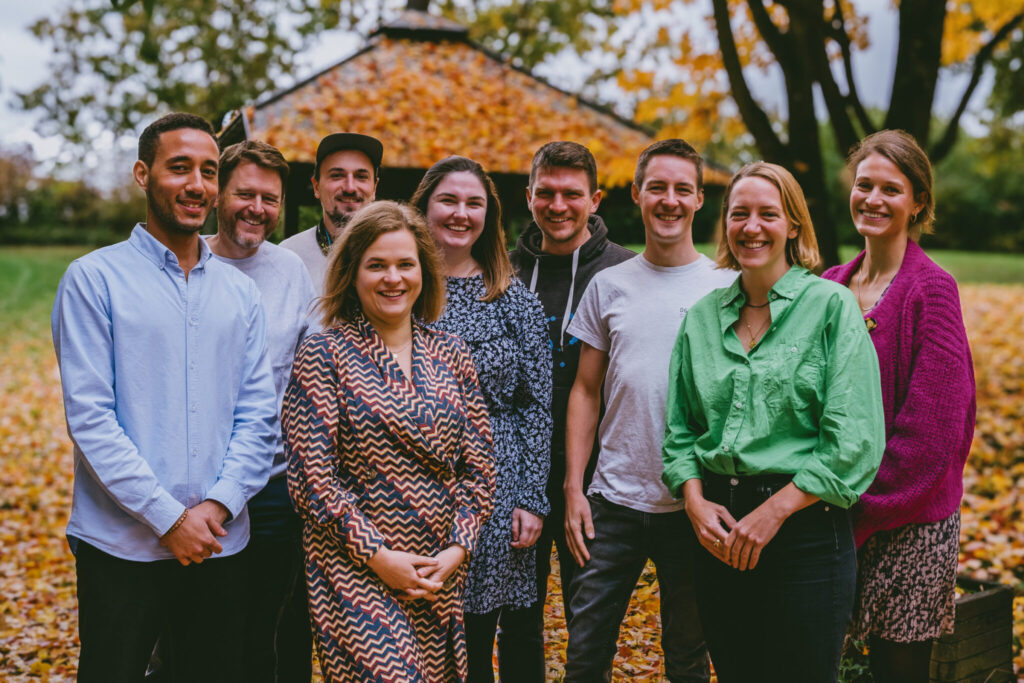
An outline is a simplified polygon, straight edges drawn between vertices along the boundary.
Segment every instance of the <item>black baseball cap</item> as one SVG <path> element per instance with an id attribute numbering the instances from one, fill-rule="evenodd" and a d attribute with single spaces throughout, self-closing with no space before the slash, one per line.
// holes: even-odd
<path id="1" fill-rule="evenodd" d="M 356 133 L 346 133 L 331 134 L 323 138 L 317 147 L 314 177 L 319 177 L 319 166 L 325 158 L 334 152 L 351 149 L 363 152 L 369 159 L 374 169 L 375 176 L 378 176 L 383 154 L 383 145 L 379 140 L 373 137 Z"/>

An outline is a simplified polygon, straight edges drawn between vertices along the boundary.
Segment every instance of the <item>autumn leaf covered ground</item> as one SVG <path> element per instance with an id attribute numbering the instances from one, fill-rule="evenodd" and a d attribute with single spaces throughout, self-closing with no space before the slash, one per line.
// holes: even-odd
<path id="1" fill-rule="evenodd" d="M 54 248 L 46 249 L 0 249 L 0 549 L 0 679 L 7 681 L 74 681 L 78 645 L 74 565 L 63 535 L 70 504 L 72 460 L 62 414 L 59 380 L 48 332 L 48 315 L 56 283 L 66 264 L 81 250 Z M 962 572 L 975 577 L 994 579 L 1024 590 L 1024 352 L 1024 284 L 994 285 L 962 284 L 962 301 L 976 368 L 978 396 L 978 426 L 966 473 L 960 560 Z M 657 645 L 659 595 L 650 573 L 645 573 L 636 592 L 622 631 L 616 665 L 616 680 L 661 680 L 660 649 Z M 556 576 L 547 610 L 549 679 L 560 680 L 564 664 L 565 635 Z M 1024 671 L 1024 596 L 1014 602 L 1016 668 Z"/>

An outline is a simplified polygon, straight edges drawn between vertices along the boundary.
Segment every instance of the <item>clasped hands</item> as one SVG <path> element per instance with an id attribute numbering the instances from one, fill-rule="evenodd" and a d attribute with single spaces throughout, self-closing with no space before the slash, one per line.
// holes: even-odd
<path id="1" fill-rule="evenodd" d="M 221 553 L 223 549 L 217 538 L 227 536 L 227 531 L 222 527 L 230 512 L 223 504 L 212 500 L 205 500 L 197 505 L 187 510 L 187 515 L 179 526 L 159 539 L 160 545 L 167 547 L 181 564 L 186 566 L 192 563 L 200 564 L 211 555 Z"/>
<path id="2" fill-rule="evenodd" d="M 387 586 L 398 592 L 398 598 L 403 600 L 424 599 L 431 601 L 437 600 L 439 592 L 448 578 L 466 558 L 466 549 L 461 545 L 453 544 L 432 557 L 383 548 L 376 552 L 367 564 Z"/>
<path id="3" fill-rule="evenodd" d="M 788 516 L 771 497 L 737 522 L 725 506 L 708 501 L 702 497 L 687 495 L 686 510 L 700 544 L 717 559 L 740 571 L 752 570 L 756 567 L 763 549 L 774 537 Z"/>

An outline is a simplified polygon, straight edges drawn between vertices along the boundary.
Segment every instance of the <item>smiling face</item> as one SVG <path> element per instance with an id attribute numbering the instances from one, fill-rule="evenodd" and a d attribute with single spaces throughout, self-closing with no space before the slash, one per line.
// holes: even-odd
<path id="1" fill-rule="evenodd" d="M 428 200 L 426 212 L 427 223 L 436 243 L 443 252 L 450 255 L 467 254 L 483 232 L 487 211 L 487 193 L 482 183 L 473 173 L 466 171 L 457 171 L 450 173 L 439 182 Z"/>
<path id="2" fill-rule="evenodd" d="M 790 269 L 786 257 L 787 240 L 797 237 L 797 229 L 791 225 L 783 206 L 780 192 L 774 184 L 761 177 L 749 176 L 738 181 L 731 190 L 726 218 L 726 237 L 731 252 L 745 273 L 756 272 L 764 276 L 765 281 L 774 282 Z"/>
<path id="3" fill-rule="evenodd" d="M 422 289 L 422 275 L 415 236 L 408 230 L 400 229 L 387 232 L 378 237 L 363 254 L 359 264 L 355 287 L 362 310 L 371 324 L 378 330 L 393 328 L 408 323 L 415 303 Z"/>
<path id="4" fill-rule="evenodd" d="M 532 185 L 527 191 L 527 201 L 535 222 L 543 233 L 542 251 L 553 254 L 568 254 L 587 241 L 590 235 L 588 228 L 589 217 L 597 210 L 601 197 L 601 191 L 590 192 L 589 179 L 586 170 L 566 167 L 546 167 L 538 170 Z"/>
<path id="5" fill-rule="evenodd" d="M 171 235 L 194 234 L 200 230 L 217 200 L 217 176 L 219 153 L 216 142 L 208 133 L 194 128 L 181 128 L 160 133 L 152 166 L 137 160 L 133 171 L 136 183 L 145 189 L 147 198 L 147 227 L 152 232 Z"/>
<path id="6" fill-rule="evenodd" d="M 850 197 L 851 215 L 858 233 L 867 238 L 906 240 L 911 218 L 923 209 L 923 204 L 915 200 L 911 182 L 892 161 L 875 152 L 858 164 Z"/>
<path id="7" fill-rule="evenodd" d="M 319 176 L 312 179 L 314 194 L 321 202 L 326 225 L 335 238 L 353 214 L 368 203 L 374 201 L 377 181 L 372 163 L 366 154 L 357 150 L 340 150 L 327 156 L 320 165 Z"/>
<path id="8" fill-rule="evenodd" d="M 282 186 L 280 175 L 276 171 L 251 162 L 241 162 L 233 172 L 218 200 L 218 233 L 243 251 L 254 251 L 277 226 L 281 206 Z"/>
<path id="9" fill-rule="evenodd" d="M 698 189 L 697 168 L 693 162 L 678 156 L 664 154 L 654 156 L 649 160 L 641 188 L 631 185 L 632 198 L 641 210 L 647 241 L 668 245 L 676 243 L 690 236 L 694 214 L 703 206 L 703 191 Z"/>

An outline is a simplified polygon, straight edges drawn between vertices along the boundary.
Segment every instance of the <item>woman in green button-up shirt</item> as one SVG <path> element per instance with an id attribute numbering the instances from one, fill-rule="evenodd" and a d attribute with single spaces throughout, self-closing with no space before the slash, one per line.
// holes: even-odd
<path id="1" fill-rule="evenodd" d="M 758 162 L 740 169 L 727 188 L 721 218 L 718 264 L 741 271 L 733 286 L 713 291 L 686 314 L 671 359 L 664 449 L 664 481 L 676 496 L 685 496 L 687 511 L 704 551 L 697 553 L 696 575 L 698 602 L 708 646 L 721 683 L 753 681 L 836 681 L 843 638 L 853 604 L 856 558 L 848 511 L 875 476 L 885 444 L 877 358 L 851 292 L 809 272 L 819 261 L 813 228 L 801 189 L 785 168 Z"/>

